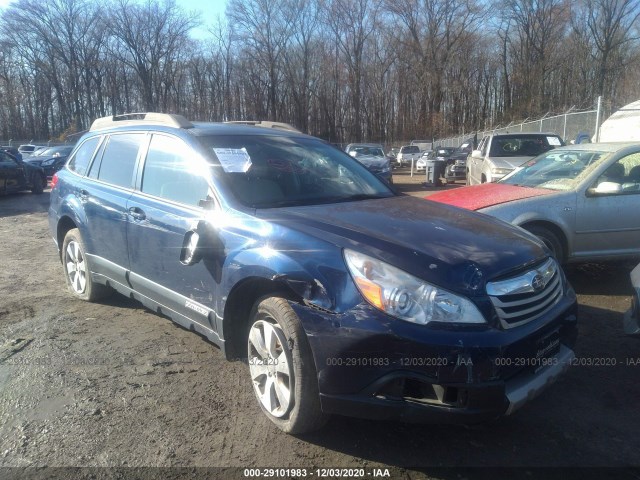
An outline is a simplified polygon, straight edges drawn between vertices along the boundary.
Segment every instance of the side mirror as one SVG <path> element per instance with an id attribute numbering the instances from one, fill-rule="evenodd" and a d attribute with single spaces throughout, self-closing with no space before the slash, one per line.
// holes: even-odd
<path id="1" fill-rule="evenodd" d="M 191 230 L 186 233 L 184 239 L 183 244 L 180 255 L 180 261 L 183 265 L 190 266 L 195 264 L 199 262 L 201 257 L 199 249 L 199 243 L 200 237 L 195 231 Z"/>
<path id="2" fill-rule="evenodd" d="M 614 182 L 609 182 L 605 181 L 600 183 L 595 187 L 589 188 L 587 191 L 588 196 L 592 196 L 613 194 L 617 194 L 622 192 L 622 185 L 618 183 Z"/>
<path id="3" fill-rule="evenodd" d="M 470 157 L 478 159 L 482 159 L 482 154 L 480 150 L 473 150 Z"/>

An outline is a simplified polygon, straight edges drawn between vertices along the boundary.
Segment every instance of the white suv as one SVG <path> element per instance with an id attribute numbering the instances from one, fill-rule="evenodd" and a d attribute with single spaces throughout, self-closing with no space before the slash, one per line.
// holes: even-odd
<path id="1" fill-rule="evenodd" d="M 556 133 L 518 133 L 516 134 L 492 134 L 484 137 L 478 145 L 478 149 L 473 151 L 467 161 L 467 184 L 471 185 L 496 181 L 512 171 L 526 161 L 554 148 L 565 144 Z"/>
<path id="2" fill-rule="evenodd" d="M 403 166 L 407 164 L 411 164 L 412 160 L 417 161 L 421 157 L 423 152 L 420 149 L 418 145 L 408 145 L 402 147 L 397 155 L 396 159 L 399 166 Z"/>

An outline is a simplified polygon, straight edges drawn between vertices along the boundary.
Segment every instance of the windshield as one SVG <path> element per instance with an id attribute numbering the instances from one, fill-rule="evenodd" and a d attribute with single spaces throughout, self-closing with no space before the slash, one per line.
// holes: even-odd
<path id="1" fill-rule="evenodd" d="M 462 144 L 457 148 L 456 148 L 454 153 L 471 153 L 472 149 L 472 141 L 469 141 Z"/>
<path id="2" fill-rule="evenodd" d="M 57 156 L 62 156 L 67 155 L 73 150 L 73 146 L 61 146 L 59 147 L 54 147 L 50 148 L 46 155 Z"/>
<path id="3" fill-rule="evenodd" d="M 502 136 L 498 135 L 493 138 L 490 149 L 489 157 L 505 157 L 526 156 L 533 157 L 539 155 L 556 147 L 563 145 L 559 137 L 551 135 L 544 135 Z"/>
<path id="4" fill-rule="evenodd" d="M 589 171 L 608 156 L 610 152 L 575 150 L 563 150 L 559 151 L 555 150 L 526 162 L 508 175 L 501 179 L 499 183 L 521 186 L 543 188 L 555 190 L 569 190 L 574 188 Z"/>
<path id="5" fill-rule="evenodd" d="M 366 156 L 385 157 L 384 151 L 379 147 L 357 146 L 359 147 L 354 147 L 349 150 L 349 154 L 357 156 Z"/>
<path id="6" fill-rule="evenodd" d="M 401 153 L 419 153 L 419 151 L 420 151 L 418 146 L 406 146 L 401 148 Z"/>
<path id="7" fill-rule="evenodd" d="M 452 148 L 442 148 L 437 150 L 437 155 L 440 156 L 450 156 L 454 149 Z"/>
<path id="8" fill-rule="evenodd" d="M 365 199 L 390 197 L 395 195 L 382 181 L 349 155 L 317 139 L 260 135 L 256 136 L 211 136 L 203 139 L 211 148 L 219 163 L 221 176 L 238 200 L 247 206 L 258 208 L 323 204 Z"/>

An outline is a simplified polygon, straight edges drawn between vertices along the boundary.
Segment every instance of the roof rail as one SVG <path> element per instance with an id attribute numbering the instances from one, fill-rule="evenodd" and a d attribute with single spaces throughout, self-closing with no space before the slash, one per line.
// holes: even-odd
<path id="1" fill-rule="evenodd" d="M 91 126 L 90 131 L 122 125 L 151 124 L 170 126 L 180 128 L 194 128 L 193 124 L 181 115 L 150 112 L 142 112 L 138 113 L 130 113 L 99 118 L 94 121 Z"/>
<path id="2" fill-rule="evenodd" d="M 245 125 L 261 127 L 266 128 L 271 128 L 285 130 L 294 132 L 301 133 L 298 129 L 289 124 L 281 122 L 265 121 L 226 121 L 223 123 L 234 124 L 241 124 Z"/>

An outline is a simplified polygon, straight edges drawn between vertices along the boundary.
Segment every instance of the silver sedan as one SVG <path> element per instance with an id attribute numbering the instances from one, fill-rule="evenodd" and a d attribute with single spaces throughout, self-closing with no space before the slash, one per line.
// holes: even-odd
<path id="1" fill-rule="evenodd" d="M 429 196 L 428 200 L 433 200 L 488 214 L 523 228 L 540 238 L 561 262 L 567 262 L 640 258 L 640 144 L 611 143 L 573 145 L 555 149 L 526 162 L 498 182 L 445 191 Z"/>

